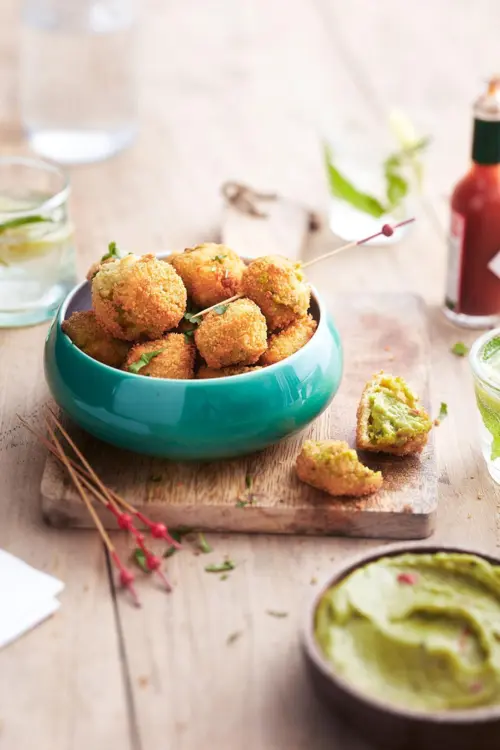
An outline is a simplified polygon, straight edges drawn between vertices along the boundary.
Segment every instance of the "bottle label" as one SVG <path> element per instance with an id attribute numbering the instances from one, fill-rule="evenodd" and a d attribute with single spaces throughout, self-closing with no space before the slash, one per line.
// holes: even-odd
<path id="1" fill-rule="evenodd" d="M 496 277 L 500 279 L 500 251 L 498 251 L 488 264 L 488 268 Z"/>
<path id="2" fill-rule="evenodd" d="M 446 290 L 446 304 L 450 308 L 458 311 L 459 305 L 461 278 L 463 246 L 465 230 L 465 218 L 459 213 L 452 210 L 450 232 L 448 242 L 448 264 Z"/>

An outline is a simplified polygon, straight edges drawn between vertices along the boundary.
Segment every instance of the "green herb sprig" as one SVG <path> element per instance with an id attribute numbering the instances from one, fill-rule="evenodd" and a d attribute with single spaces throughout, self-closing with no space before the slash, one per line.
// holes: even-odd
<path id="1" fill-rule="evenodd" d="M 452 346 L 450 352 L 459 357 L 463 357 L 467 355 L 469 351 L 469 347 L 465 344 L 463 342 L 459 341 Z"/>
<path id="2" fill-rule="evenodd" d="M 205 571 L 211 573 L 223 573 L 229 571 L 234 570 L 236 566 L 234 562 L 228 559 L 218 564 L 210 564 L 205 567 Z"/>
<path id="3" fill-rule="evenodd" d="M 418 141 L 389 155 L 384 161 L 382 166 L 385 180 L 385 196 L 381 199 L 358 189 L 334 164 L 332 152 L 328 146 L 324 145 L 324 158 L 331 194 L 348 203 L 358 210 L 379 219 L 399 207 L 409 191 L 409 180 L 406 174 L 408 170 L 412 171 L 418 182 L 420 178 L 421 166 L 416 157 L 429 145 L 430 140 L 424 137 Z"/>
<path id="4" fill-rule="evenodd" d="M 163 349 L 155 351 L 143 353 L 137 361 L 133 363 L 128 366 L 128 371 L 137 375 L 145 366 L 149 365 L 152 360 L 153 359 L 164 351 L 166 351 Z"/>

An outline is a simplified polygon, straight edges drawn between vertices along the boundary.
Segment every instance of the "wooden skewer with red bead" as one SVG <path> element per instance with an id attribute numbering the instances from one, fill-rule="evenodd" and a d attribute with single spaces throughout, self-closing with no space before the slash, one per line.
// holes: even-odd
<path id="1" fill-rule="evenodd" d="M 356 246 L 362 245 L 382 235 L 388 237 L 392 236 L 395 230 L 403 226 L 416 221 L 414 217 L 398 223 L 392 226 L 388 224 L 383 225 L 380 231 L 362 239 L 350 242 L 342 246 L 317 257 L 305 263 L 301 264 L 301 268 L 306 268 Z M 226 305 L 245 296 L 242 294 L 238 294 L 209 307 L 191 316 L 191 320 L 204 315 L 221 305 Z"/>
<path id="2" fill-rule="evenodd" d="M 113 544 L 109 536 L 105 530 L 96 512 L 87 496 L 79 479 L 75 471 L 68 460 L 54 431 L 48 420 L 46 420 L 46 427 L 60 458 L 61 462 L 65 465 L 68 472 L 81 498 L 86 506 L 107 549 L 112 560 L 119 571 L 119 577 L 121 585 L 129 590 L 132 596 L 134 604 L 139 607 L 140 603 L 133 584 L 135 579 L 135 575 L 123 565 Z"/>
<path id="3" fill-rule="evenodd" d="M 91 474 L 77 464 L 73 459 L 66 457 L 69 462 L 79 476 L 82 483 L 101 503 L 115 515 L 119 528 L 129 531 L 144 554 L 146 566 L 160 577 L 167 591 L 171 591 L 172 587 L 161 568 L 162 560 L 146 548 L 144 536 L 134 525 L 130 516 L 120 511 L 114 503 L 109 502 L 89 480 L 97 476 L 93 470 Z M 170 536 L 166 525 L 152 522 L 119 497 L 116 493 L 106 488 L 109 495 L 114 496 L 115 500 L 123 502 L 134 511 L 149 528 L 153 537 L 166 539 L 175 548 L 180 549 L 181 545 Z M 17 415 L 24 426 L 60 461 L 64 464 L 60 455 L 52 443 L 30 426 L 24 419 Z"/>

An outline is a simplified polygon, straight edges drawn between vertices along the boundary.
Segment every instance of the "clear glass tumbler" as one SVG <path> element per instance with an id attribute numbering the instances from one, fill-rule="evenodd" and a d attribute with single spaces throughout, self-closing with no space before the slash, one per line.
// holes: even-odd
<path id="1" fill-rule="evenodd" d="M 471 349 L 469 359 L 473 375 L 476 399 L 479 412 L 479 424 L 481 448 L 489 473 L 496 483 L 500 484 L 500 327 L 487 332 L 476 340 Z"/>
<path id="2" fill-rule="evenodd" d="M 22 122 L 32 147 L 40 155 L 61 163 L 74 164 L 97 161 L 108 157 L 130 144 L 137 133 L 137 0 L 23 0 L 20 72 L 20 105 Z"/>
<path id="3" fill-rule="evenodd" d="M 2 157 L 0 161 L 0 327 L 15 327 L 36 324 L 52 317 L 67 292 L 76 283 L 75 254 L 73 231 L 68 216 L 69 183 L 65 174 L 57 167 L 44 161 L 17 157 Z"/>

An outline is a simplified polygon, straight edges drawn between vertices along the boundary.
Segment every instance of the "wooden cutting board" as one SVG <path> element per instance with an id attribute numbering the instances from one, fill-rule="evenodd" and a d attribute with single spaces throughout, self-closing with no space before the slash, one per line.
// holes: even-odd
<path id="1" fill-rule="evenodd" d="M 380 368 L 408 379 L 429 409 L 429 348 L 426 307 L 418 297 L 405 294 L 359 294 L 350 296 L 337 295 L 329 301 L 343 339 L 345 359 L 344 375 L 340 389 L 329 408 L 304 432 L 258 454 L 242 459 L 207 464 L 177 463 L 132 454 L 109 446 L 71 426 L 71 433 L 95 469 L 106 483 L 155 520 L 161 520 L 173 527 L 186 526 L 203 530 L 295 534 L 324 534 L 405 539 L 426 537 L 432 533 L 437 500 L 437 477 L 433 433 L 421 457 L 404 459 L 371 455 L 361 456 L 369 466 L 382 470 L 385 482 L 382 491 L 363 500 L 336 499 L 297 481 L 293 464 L 304 439 L 345 439 L 354 446 L 356 408 L 365 382 Z M 56 526 L 91 527 L 85 508 L 56 460 L 48 456 L 41 487 L 43 515 L 48 522 Z M 108 528 L 115 528 L 113 517 L 99 506 L 102 519 Z M 239 500 L 252 501 L 243 506 Z"/>

